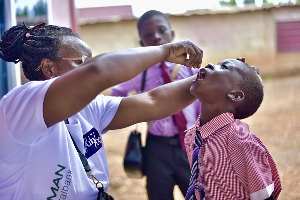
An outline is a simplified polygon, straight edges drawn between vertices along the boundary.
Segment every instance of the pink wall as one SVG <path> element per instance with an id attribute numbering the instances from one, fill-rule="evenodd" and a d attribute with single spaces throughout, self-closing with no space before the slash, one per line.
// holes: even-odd
<path id="1" fill-rule="evenodd" d="M 75 0 L 49 0 L 48 4 L 50 8 L 49 20 L 49 24 L 53 24 L 72 28 L 74 32 L 79 33 L 79 26 L 77 22 L 77 12 L 75 8 Z"/>

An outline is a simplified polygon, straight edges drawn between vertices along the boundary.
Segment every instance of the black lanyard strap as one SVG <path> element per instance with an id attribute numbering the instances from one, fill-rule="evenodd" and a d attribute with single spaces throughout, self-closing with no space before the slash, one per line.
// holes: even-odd
<path id="1" fill-rule="evenodd" d="M 72 136 L 69 131 L 68 131 L 74 145 L 77 151 L 80 158 L 82 164 L 86 172 L 91 178 L 93 182 L 96 186 L 96 188 L 98 188 L 98 184 L 101 184 L 102 188 L 104 188 L 103 184 L 96 178 L 93 174 L 86 158 L 84 154 L 82 154 L 82 153 L 79 149 Z"/>
<path id="2" fill-rule="evenodd" d="M 70 133 L 69 131 L 70 136 L 75 147 L 77 151 L 81 161 L 84 168 L 87 173 L 91 171 L 91 169 L 86 158 L 84 154 L 82 154 L 82 153 L 79 149 L 74 140 L 71 134 Z"/>

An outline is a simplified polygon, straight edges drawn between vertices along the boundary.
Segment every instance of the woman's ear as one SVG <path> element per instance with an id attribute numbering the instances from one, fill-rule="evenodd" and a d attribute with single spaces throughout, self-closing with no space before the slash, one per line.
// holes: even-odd
<path id="1" fill-rule="evenodd" d="M 40 67 L 41 66 L 42 73 L 49 79 L 54 77 L 54 69 L 53 62 L 50 60 L 46 58 L 42 59 L 41 63 Z"/>
<path id="2" fill-rule="evenodd" d="M 231 91 L 231 92 L 227 94 L 227 97 L 231 100 L 236 102 L 240 101 L 244 99 L 244 93 L 242 91 L 238 90 L 236 90 L 238 91 L 235 90 Z"/>

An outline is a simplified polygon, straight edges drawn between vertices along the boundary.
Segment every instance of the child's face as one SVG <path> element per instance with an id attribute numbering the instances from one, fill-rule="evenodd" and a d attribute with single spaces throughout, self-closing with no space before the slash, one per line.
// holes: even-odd
<path id="1" fill-rule="evenodd" d="M 243 62 L 236 60 L 232 59 L 228 59 L 221 62 L 216 65 L 210 64 L 205 67 L 200 69 L 196 80 L 194 80 L 190 89 L 190 92 L 202 102 L 208 102 L 213 103 L 222 101 L 227 99 L 227 94 L 234 90 L 240 90 L 239 84 L 241 79 L 240 71 L 244 69 L 247 66 Z"/>
<path id="2" fill-rule="evenodd" d="M 150 18 L 144 21 L 141 26 L 139 32 L 141 40 L 140 42 L 142 46 L 156 46 L 172 42 L 173 41 L 174 33 L 171 29 L 169 25 L 168 20 L 162 16 L 158 15 L 155 15 Z"/>

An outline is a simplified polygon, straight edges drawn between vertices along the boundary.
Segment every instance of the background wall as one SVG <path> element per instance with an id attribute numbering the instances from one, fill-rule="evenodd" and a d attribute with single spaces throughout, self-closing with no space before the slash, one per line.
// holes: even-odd
<path id="1" fill-rule="evenodd" d="M 169 16 L 172 28 L 175 32 L 175 41 L 186 39 L 190 39 L 201 47 L 204 52 L 204 58 L 203 65 L 210 63 L 217 63 L 224 59 L 244 56 L 250 65 L 254 65 L 259 67 L 262 76 L 280 76 L 294 73 L 300 71 L 300 50 L 295 52 L 281 53 L 277 52 L 277 22 L 300 22 L 300 5 L 293 6 L 269 7 L 262 7 L 262 8 L 247 6 L 243 8 L 230 8 L 217 11 L 201 10 L 189 11 L 182 15 L 173 15 Z M 90 24 L 80 24 L 80 37 L 89 44 L 94 54 L 94 55 L 105 52 L 123 48 L 135 47 L 139 47 L 139 39 L 136 25 L 137 19 L 114 22 L 106 22 Z M 300 28 L 298 34 L 300 39 Z M 300 40 L 299 39 L 298 43 L 300 47 Z"/>

